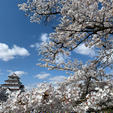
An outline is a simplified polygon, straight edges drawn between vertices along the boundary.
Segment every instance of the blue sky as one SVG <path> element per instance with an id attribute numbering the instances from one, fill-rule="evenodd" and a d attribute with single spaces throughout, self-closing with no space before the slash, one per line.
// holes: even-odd
<path id="1" fill-rule="evenodd" d="M 40 62 L 38 61 L 40 58 L 36 49 L 35 46 L 43 41 L 44 41 L 45 38 L 47 38 L 49 33 L 53 31 L 52 26 L 51 24 L 46 25 L 42 24 L 30 23 L 29 18 L 24 15 L 24 12 L 20 11 L 17 6 L 20 1 L 18 0 L 0 0 L 0 55 L 0 84 L 4 83 L 4 80 L 6 80 L 8 75 L 11 73 L 16 71 L 19 74 L 23 74 L 23 76 L 21 76 L 21 80 L 25 86 L 33 86 L 38 83 L 45 81 L 52 81 L 59 79 L 63 79 L 64 76 L 66 76 L 65 72 L 59 71 L 48 71 L 48 69 L 36 66 L 37 62 L 38 64 Z M 83 45 L 76 50 L 75 49 L 75 53 L 72 54 L 74 58 L 75 54 L 79 59 L 84 59 L 85 62 L 87 60 L 92 57 L 89 56 L 94 56 L 94 54 L 95 54 L 93 49 L 86 49 Z M 85 49 L 85 53 L 84 51 Z"/>

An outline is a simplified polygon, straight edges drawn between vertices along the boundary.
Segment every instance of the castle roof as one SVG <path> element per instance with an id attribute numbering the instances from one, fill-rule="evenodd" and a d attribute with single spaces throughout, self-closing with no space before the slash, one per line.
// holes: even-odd
<path id="1" fill-rule="evenodd" d="M 14 72 L 13 74 L 8 76 L 10 78 L 15 78 L 20 79 Z"/>
<path id="2" fill-rule="evenodd" d="M 8 80 L 7 81 L 6 79 L 4 84 L 2 84 L 2 87 L 10 89 L 12 91 L 23 90 L 24 89 L 24 85 L 22 85 L 22 83 L 20 81 L 19 75 L 18 77 L 14 72 L 12 75 L 8 76 Z"/>

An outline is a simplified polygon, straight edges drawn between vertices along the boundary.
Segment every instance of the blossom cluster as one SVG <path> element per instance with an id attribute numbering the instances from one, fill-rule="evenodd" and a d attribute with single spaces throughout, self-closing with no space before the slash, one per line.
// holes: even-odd
<path id="1" fill-rule="evenodd" d="M 87 89 L 86 86 L 85 82 L 81 81 L 77 81 L 75 74 L 74 76 L 70 77 L 68 77 L 65 81 L 61 83 L 56 87 L 52 86 L 52 84 L 46 83 L 42 83 L 37 86 L 37 88 L 33 88 L 32 90 L 26 90 L 23 92 L 19 91 L 15 92 L 11 92 L 9 89 L 5 90 L 4 96 L 8 96 L 7 97 L 6 101 L 0 100 L 0 113 L 28 113 L 45 112 L 49 113 L 51 112 L 58 113 L 62 113 L 66 112 L 71 113 L 71 112 L 84 113 L 89 110 L 94 111 L 100 111 L 103 109 L 105 109 L 112 106 L 113 104 L 113 85 L 109 83 L 111 82 L 106 83 L 100 82 L 102 81 L 93 83 L 93 80 L 91 81 L 88 93 L 86 94 L 85 94 Z M 1 95 L 1 91 L 0 93 Z"/>
<path id="2" fill-rule="evenodd" d="M 113 75 L 105 72 L 107 69 L 113 66 L 113 7 L 113 0 L 27 0 L 22 4 L 18 5 L 21 10 L 25 11 L 25 14 L 29 16 L 31 22 L 37 22 L 39 23 L 43 21 L 47 22 L 55 19 L 58 22 L 55 22 L 55 29 L 53 33 L 50 33 L 48 41 L 43 44 L 40 48 L 40 53 L 42 57 L 41 60 L 43 61 L 39 65 L 44 67 L 48 67 L 50 69 L 56 69 L 65 71 L 69 73 L 70 75 L 57 89 L 51 86 L 47 89 L 48 84 L 45 88 L 44 84 L 40 87 L 44 86 L 43 88 L 44 92 L 39 94 L 39 88 L 32 91 L 27 94 L 29 95 L 35 92 L 38 96 L 34 102 L 31 97 L 29 100 L 26 96 L 21 96 L 27 98 L 27 104 L 25 106 L 26 110 L 30 109 L 30 107 L 39 112 L 57 112 L 61 113 L 66 112 L 74 112 L 83 113 L 87 111 L 93 111 L 95 112 L 109 108 L 113 108 L 113 85 L 112 83 Z M 81 45 L 82 44 L 89 48 L 94 48 L 97 52 L 96 57 L 89 61 L 85 64 L 77 60 L 76 55 L 74 55 L 74 50 Z M 61 62 L 58 62 L 58 56 L 66 56 L 66 59 Z M 27 95 L 25 91 L 22 95 L 26 95 Z M 33 102 L 32 105 L 28 103 Z"/>

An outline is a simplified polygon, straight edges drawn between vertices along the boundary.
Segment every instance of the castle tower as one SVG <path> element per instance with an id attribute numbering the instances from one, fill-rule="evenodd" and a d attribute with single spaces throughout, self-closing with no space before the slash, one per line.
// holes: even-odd
<path id="1" fill-rule="evenodd" d="M 14 72 L 12 75 L 8 76 L 8 80 L 5 80 L 5 84 L 2 84 L 3 89 L 4 88 L 7 88 L 12 91 L 16 91 L 20 90 L 24 91 L 24 85 L 22 85 L 21 81 L 20 83 L 20 79 Z"/>

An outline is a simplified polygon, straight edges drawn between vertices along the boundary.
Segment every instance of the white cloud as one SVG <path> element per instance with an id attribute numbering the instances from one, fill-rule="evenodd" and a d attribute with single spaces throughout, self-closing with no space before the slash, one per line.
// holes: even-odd
<path id="1" fill-rule="evenodd" d="M 70 55 L 72 54 L 70 53 L 69 52 L 67 56 L 67 54 L 58 53 L 56 57 L 55 58 L 55 62 L 58 64 L 66 62 L 67 59 L 71 59 Z"/>
<path id="2" fill-rule="evenodd" d="M 9 48 L 9 46 L 8 45 L 4 43 L 0 43 L 0 59 L 4 61 L 8 61 L 15 58 L 15 56 L 29 56 L 30 55 L 28 51 L 27 50 L 27 49 L 19 47 L 20 46 L 14 45 L 13 48 Z"/>
<path id="3" fill-rule="evenodd" d="M 40 38 L 41 42 L 41 43 L 38 42 L 30 45 L 31 48 L 35 48 L 38 49 L 41 45 L 42 43 L 46 43 L 47 42 L 49 38 L 47 33 L 43 33 Z"/>
<path id="4" fill-rule="evenodd" d="M 23 71 L 16 71 L 8 70 L 10 76 L 11 75 L 14 73 L 18 76 L 20 77 L 21 76 L 25 75 L 27 73 Z"/>
<path id="5" fill-rule="evenodd" d="M 59 64 L 64 62 L 65 60 L 65 56 L 61 54 L 59 54 L 57 55 L 55 60 L 57 61 L 55 62 Z"/>
<path id="6" fill-rule="evenodd" d="M 30 47 L 33 48 L 39 48 L 40 46 L 40 44 L 38 43 L 34 43 L 36 44 L 31 44 Z"/>
<path id="7" fill-rule="evenodd" d="M 92 57 L 95 56 L 95 52 L 94 47 L 90 48 L 85 46 L 85 44 L 82 44 L 76 48 L 75 51 L 76 53 L 84 55 L 88 55 Z"/>
<path id="8" fill-rule="evenodd" d="M 43 73 L 45 72 L 39 74 L 38 73 L 35 77 L 39 79 L 44 79 L 50 76 L 50 74 L 48 73 Z"/>
<path id="9" fill-rule="evenodd" d="M 41 36 L 41 40 L 42 42 L 46 42 L 48 39 L 48 34 L 47 33 L 43 33 Z"/>
<path id="10" fill-rule="evenodd" d="M 56 84 L 56 83 L 64 81 L 66 78 L 67 77 L 60 75 L 62 76 L 56 76 L 49 79 L 51 83 Z"/>

